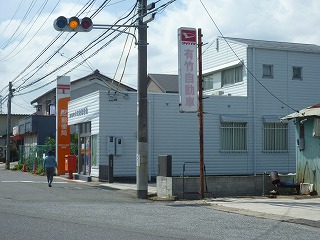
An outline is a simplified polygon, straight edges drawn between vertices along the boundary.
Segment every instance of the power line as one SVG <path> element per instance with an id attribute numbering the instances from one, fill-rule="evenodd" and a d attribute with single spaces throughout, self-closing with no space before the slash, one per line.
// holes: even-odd
<path id="1" fill-rule="evenodd" d="M 296 112 L 299 112 L 283 101 L 278 97 L 274 94 L 261 83 L 248 68 L 245 64 L 246 63 L 242 63 L 243 65 L 250 74 L 265 90 L 272 96 L 280 102 L 292 110 Z M 239 61 L 243 61 L 240 58 L 231 46 L 224 35 L 223 34 L 217 25 L 207 9 L 203 3 L 202 0 L 200 0 L 201 3 L 208 15 L 211 19 L 217 29 L 222 37 L 225 41 L 234 54 L 238 59 Z"/>
<path id="2" fill-rule="evenodd" d="M 15 54 L 9 58 L 8 57 L 21 45 L 23 41 L 26 37 L 37 21 L 41 14 L 48 1 L 49 0 L 46 0 L 43 4 L 42 8 L 41 8 L 39 13 L 36 17 L 32 24 L 25 35 L 24 34 L 23 38 L 18 41 L 20 41 L 13 49 L 13 50 L 4 57 L 0 59 L 0 61 L 6 61 L 11 59 L 21 52 L 33 39 L 44 25 L 53 12 L 60 1 L 60 0 L 57 3 L 51 12 L 46 19 L 38 29 L 36 32 L 24 46 Z"/>
<path id="3" fill-rule="evenodd" d="M 27 88 L 40 81 L 64 67 L 77 58 L 83 54 L 91 49 L 99 43 L 104 40 L 111 35 L 116 31 L 112 31 L 112 29 L 112 28 L 106 31 L 102 34 L 96 39 L 87 45 L 83 50 L 79 52 L 61 65 L 61 66 L 53 70 L 49 73 L 42 77 L 38 79 L 23 87 L 22 86 L 23 84 L 20 85 L 16 91 L 17 92 L 18 92 Z M 84 63 L 84 61 L 90 58 L 95 55 L 104 48 L 111 43 L 109 41 L 96 51 L 75 67 L 74 69 L 78 67 Z M 128 17 L 132 12 L 135 8 L 137 4 L 136 3 L 128 15 L 116 21 L 114 25 L 115 25 L 120 21 Z M 66 43 L 56 51 L 55 54 L 60 51 L 63 46 L 65 46 Z M 117 36 L 112 39 L 112 41 L 121 34 L 122 33 L 115 35 Z M 111 31 L 108 35 L 104 37 L 103 36 L 110 31 Z M 35 73 L 33 75 L 24 81 L 24 83 L 34 75 Z M 125 23 L 129 22 L 132 18 L 128 19 Z M 100 39 L 102 36 L 103 38 L 98 41 L 99 37 Z M 70 69 L 67 73 L 71 72 Z M 29 93 L 33 91 L 31 91 L 26 92 Z M 41 65 L 43 66 L 45 63 Z M 94 44 L 92 43 L 97 42 Z M 70 39 L 67 40 L 70 41 Z M 47 60 L 46 63 L 48 62 Z"/>
<path id="4" fill-rule="evenodd" d="M 1 49 L 0 54 L 11 42 L 13 38 L 16 34 L 20 28 L 23 23 L 27 18 L 33 8 L 35 4 L 35 0 L 33 0 L 30 5 L 21 21 L 20 22 L 18 26 L 7 42 L 6 42 L 4 46 L 2 44 L 2 51 Z"/>
<path id="5" fill-rule="evenodd" d="M 75 33 L 66 41 L 50 56 L 41 64 L 39 65 L 34 69 L 35 71 L 32 75 L 23 80 L 23 81 L 17 89 L 18 89 L 27 81 L 33 76 L 48 62 L 67 44 L 77 33 Z M 16 82 L 15 81 L 19 79 L 17 78 L 21 75 L 33 65 L 44 53 L 45 52 L 60 38 L 63 33 L 59 33 L 53 41 L 51 41 L 43 51 L 26 67 L 12 82 Z M 90 5 L 90 4 L 95 1 L 90 1 L 78 12 L 84 12 Z"/>

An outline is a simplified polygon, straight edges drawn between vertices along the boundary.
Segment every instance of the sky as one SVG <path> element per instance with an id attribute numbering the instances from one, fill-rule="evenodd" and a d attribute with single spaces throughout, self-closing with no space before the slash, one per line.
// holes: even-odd
<path id="1" fill-rule="evenodd" d="M 95 29 L 88 33 L 78 33 L 74 37 L 72 33 L 64 33 L 59 37 L 59 33 L 53 27 L 53 21 L 60 16 L 72 17 L 81 13 L 80 18 L 87 16 L 92 18 L 94 24 L 113 24 L 121 18 L 126 18 L 118 23 L 121 24 L 133 16 L 126 17 L 135 6 L 136 0 L 94 0 L 12 0 L 3 2 L 0 11 L 0 93 L 3 99 L 0 111 L 7 114 L 7 98 L 9 81 L 15 90 L 12 100 L 12 114 L 31 114 L 36 111 L 30 102 L 55 87 L 57 77 L 66 74 L 71 77 L 71 82 L 90 74 L 97 68 L 102 74 L 137 89 L 137 78 L 138 54 L 137 45 L 131 44 L 132 36 L 124 33 L 112 40 L 115 35 L 108 36 L 100 42 L 96 41 L 106 30 Z M 155 19 L 148 24 L 148 73 L 167 74 L 178 74 L 177 28 L 183 27 L 201 28 L 203 36 L 203 52 L 211 45 L 217 36 L 234 37 L 263 40 L 312 44 L 320 45 L 320 30 L 318 26 L 320 21 L 320 0 L 315 0 L 204 0 L 177 0 L 165 7 L 156 11 Z M 157 9 L 171 0 L 154 0 Z M 97 13 L 98 8 L 105 2 L 107 3 L 103 10 Z M 88 2 L 95 3 L 84 9 Z M 69 60 L 77 55 L 77 59 Z M 148 5 L 153 1 L 148 0 Z M 130 28 L 133 34 L 134 28 Z M 106 46 L 99 50 L 104 45 Z"/>

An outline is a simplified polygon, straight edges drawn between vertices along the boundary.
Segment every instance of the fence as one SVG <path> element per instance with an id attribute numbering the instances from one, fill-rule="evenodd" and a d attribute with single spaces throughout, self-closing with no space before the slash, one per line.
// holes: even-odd
<path id="1" fill-rule="evenodd" d="M 41 171 L 43 166 L 43 159 L 47 152 L 52 149 L 52 146 L 46 145 L 37 145 L 33 146 L 27 145 L 23 145 L 19 146 L 19 163 L 24 164 L 25 162 L 26 166 L 26 170 L 29 172 L 33 172 L 37 169 Z"/>
<path id="2" fill-rule="evenodd" d="M 20 145 L 19 148 L 19 163 L 22 164 L 26 163 L 26 171 L 30 172 L 34 172 L 35 170 L 40 171 L 42 171 L 43 165 L 43 161 L 44 157 L 50 149 L 51 150 L 56 150 L 50 145 Z M 76 154 L 76 145 L 72 144 L 71 143 L 71 148 L 70 150 L 71 154 Z"/>

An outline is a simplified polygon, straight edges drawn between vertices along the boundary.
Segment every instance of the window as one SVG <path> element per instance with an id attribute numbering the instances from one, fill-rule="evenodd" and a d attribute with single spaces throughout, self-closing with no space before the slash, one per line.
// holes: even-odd
<path id="1" fill-rule="evenodd" d="M 208 90 L 213 89 L 213 75 L 206 75 L 208 76 L 203 76 L 203 90 Z"/>
<path id="2" fill-rule="evenodd" d="M 242 75 L 243 73 L 242 66 L 238 66 L 238 67 L 227 69 L 221 72 L 221 87 L 226 86 L 224 85 L 229 85 L 234 84 L 238 82 L 242 82 L 243 81 L 243 77 Z"/>
<path id="3" fill-rule="evenodd" d="M 220 128 L 220 151 L 223 152 L 246 152 L 247 148 L 247 136 L 246 123 L 236 122 L 222 122 Z"/>
<path id="4" fill-rule="evenodd" d="M 273 65 L 263 65 L 263 77 L 266 78 L 273 78 Z"/>
<path id="5" fill-rule="evenodd" d="M 264 132 L 263 151 L 265 152 L 272 153 L 287 152 L 288 150 L 288 124 L 286 123 L 280 123 L 276 122 L 278 123 L 264 123 Z"/>
<path id="6" fill-rule="evenodd" d="M 302 67 L 294 66 L 292 68 L 292 79 L 295 80 L 302 80 Z"/>

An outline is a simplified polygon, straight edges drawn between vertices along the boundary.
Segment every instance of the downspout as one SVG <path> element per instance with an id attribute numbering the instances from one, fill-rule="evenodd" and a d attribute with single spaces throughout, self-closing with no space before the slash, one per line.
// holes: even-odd
<path id="1" fill-rule="evenodd" d="M 253 159 L 254 171 L 254 175 L 255 177 L 257 173 L 256 164 L 256 158 L 257 154 L 256 153 L 256 145 L 257 141 L 256 136 L 256 122 L 255 118 L 256 114 L 256 82 L 254 78 L 252 78 L 253 80 L 253 141 L 254 139 L 253 146 Z M 255 48 L 253 48 L 252 51 L 252 69 L 253 76 L 256 76 L 255 65 Z"/>
<path id="2" fill-rule="evenodd" d="M 149 140 L 148 149 L 148 179 L 150 183 L 152 177 L 151 175 L 152 173 L 152 169 L 154 169 L 153 148 L 153 128 L 154 114 L 153 109 L 154 111 L 154 105 L 153 107 L 154 101 L 154 95 L 152 95 L 152 98 L 150 98 L 151 96 L 148 95 L 148 107 L 147 105 L 148 111 L 148 117 L 147 115 L 148 123 L 147 131 L 148 133 L 148 142 Z"/>

